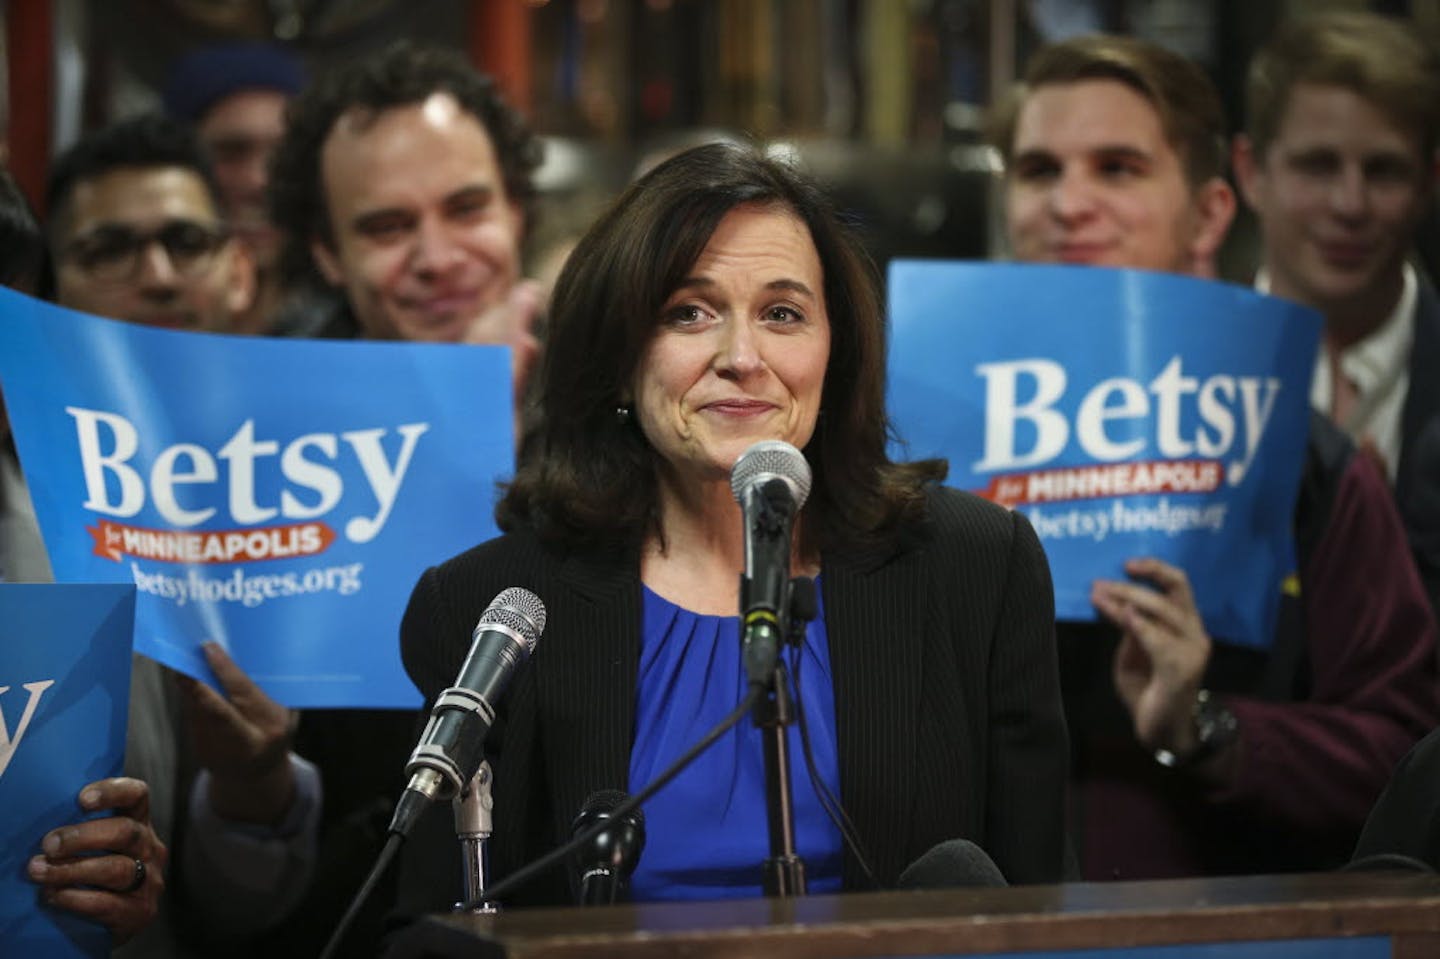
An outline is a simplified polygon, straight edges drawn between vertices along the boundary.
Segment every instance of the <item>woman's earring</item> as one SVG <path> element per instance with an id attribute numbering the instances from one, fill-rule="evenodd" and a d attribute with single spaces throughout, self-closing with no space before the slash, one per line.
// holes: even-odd
<path id="1" fill-rule="evenodd" d="M 618 406 L 615 410 L 615 415 L 617 423 L 621 425 L 625 425 L 629 422 L 631 414 L 630 408 L 626 406 Z"/>

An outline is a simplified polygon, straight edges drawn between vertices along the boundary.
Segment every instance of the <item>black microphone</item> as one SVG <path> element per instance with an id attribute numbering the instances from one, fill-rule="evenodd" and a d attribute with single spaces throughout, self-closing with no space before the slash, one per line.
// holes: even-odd
<path id="1" fill-rule="evenodd" d="M 644 817 L 641 809 L 637 808 L 627 814 L 614 819 L 612 826 L 601 831 L 575 853 L 574 860 L 580 878 L 579 905 L 586 906 L 614 904 L 619 898 L 625 883 L 637 865 L 645 843 Z M 628 798 L 626 793 L 616 790 L 596 791 L 587 799 L 572 826 L 572 838 L 576 838 L 602 821 L 611 820 L 614 810 Z"/>
<path id="2" fill-rule="evenodd" d="M 934 846 L 904 870 L 896 882 L 896 889 L 998 888 L 1008 886 L 1006 879 L 989 855 L 975 843 L 962 839 L 951 839 Z"/>
<path id="3" fill-rule="evenodd" d="M 398 801 L 389 831 L 405 837 L 429 802 L 449 799 L 462 790 L 481 765 L 485 738 L 495 718 L 495 704 L 515 671 L 533 650 L 545 625 L 546 611 L 540 599 L 527 589 L 512 587 L 502 591 L 481 616 L 473 632 L 472 646 L 453 686 L 443 691 L 434 703 L 427 725 L 405 768 L 411 780 Z"/>
<path id="4" fill-rule="evenodd" d="M 744 516 L 745 569 L 741 579 L 742 638 L 748 682 L 767 686 L 772 678 L 789 611 L 791 536 L 794 519 L 809 495 L 812 480 L 811 471 L 802 453 L 788 442 L 767 439 L 751 445 L 736 461 L 731 471 L 731 488 Z"/>

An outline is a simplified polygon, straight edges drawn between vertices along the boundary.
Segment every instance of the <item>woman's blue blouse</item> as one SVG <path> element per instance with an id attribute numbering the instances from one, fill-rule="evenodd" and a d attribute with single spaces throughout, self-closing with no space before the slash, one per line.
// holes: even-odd
<path id="1" fill-rule="evenodd" d="M 647 842 L 630 884 L 635 901 L 762 896 L 763 861 L 769 856 L 762 732 L 747 715 L 644 806 Z M 745 692 L 738 617 L 699 615 L 679 607 L 645 587 L 635 735 L 629 767 L 629 790 L 637 793 L 739 704 Z M 834 796 L 839 797 L 834 696 L 823 607 L 817 583 L 818 616 L 808 627 L 802 651 L 786 650 L 791 678 L 799 676 L 800 694 L 818 775 Z M 806 770 L 798 723 L 788 728 L 797 853 L 804 862 L 809 892 L 832 892 L 840 889 L 842 846 L 840 833 L 824 812 Z"/>

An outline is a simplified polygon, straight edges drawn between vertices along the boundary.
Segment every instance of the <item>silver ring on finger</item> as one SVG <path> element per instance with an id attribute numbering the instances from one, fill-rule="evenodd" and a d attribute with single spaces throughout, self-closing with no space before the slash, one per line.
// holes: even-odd
<path id="1" fill-rule="evenodd" d="M 125 887 L 118 892 L 125 894 L 133 893 L 139 890 L 145 883 L 147 876 L 147 867 L 145 861 L 139 858 L 134 858 L 134 871 L 132 881 Z"/>

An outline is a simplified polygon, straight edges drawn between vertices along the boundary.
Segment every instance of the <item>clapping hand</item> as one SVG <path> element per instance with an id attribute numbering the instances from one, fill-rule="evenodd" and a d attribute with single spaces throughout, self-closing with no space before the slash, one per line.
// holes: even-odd
<path id="1" fill-rule="evenodd" d="M 1113 664 L 1113 678 L 1118 694 L 1130 712 L 1136 737 L 1149 750 L 1165 749 L 1177 755 L 1188 755 L 1197 745 L 1193 712 L 1196 696 L 1211 655 L 1212 641 L 1205 630 L 1185 571 L 1155 558 L 1127 560 L 1124 571 L 1137 582 L 1097 580 L 1092 586 L 1091 600 L 1099 612 L 1121 629 L 1122 637 Z"/>

